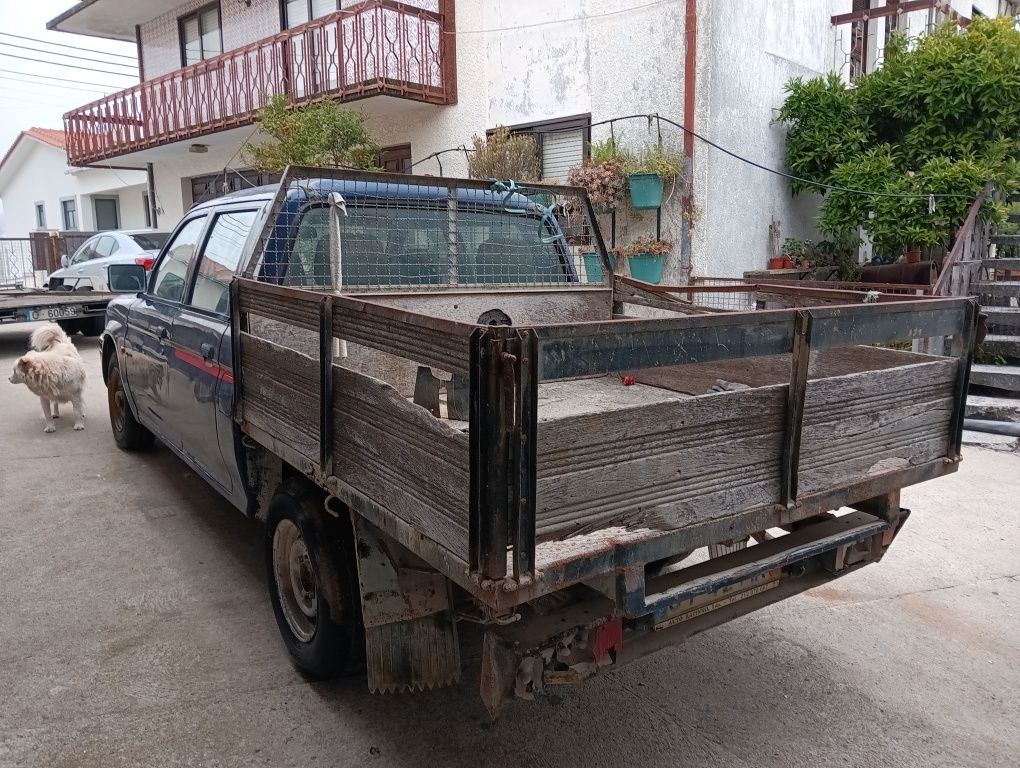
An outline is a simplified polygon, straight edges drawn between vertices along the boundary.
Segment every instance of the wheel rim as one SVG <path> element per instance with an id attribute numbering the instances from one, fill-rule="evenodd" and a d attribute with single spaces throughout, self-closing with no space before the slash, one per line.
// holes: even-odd
<path id="1" fill-rule="evenodd" d="M 310 557 L 299 528 L 290 520 L 284 519 L 277 525 L 273 539 L 273 565 L 278 601 L 291 632 L 302 642 L 310 642 L 316 632 L 318 601 L 317 589 Z"/>
<path id="2" fill-rule="evenodd" d="M 110 410 L 113 429 L 120 434 L 124 431 L 125 421 L 125 410 L 127 406 L 125 394 L 120 382 L 118 373 L 116 371 L 111 378 L 109 394 L 110 394 Z"/>

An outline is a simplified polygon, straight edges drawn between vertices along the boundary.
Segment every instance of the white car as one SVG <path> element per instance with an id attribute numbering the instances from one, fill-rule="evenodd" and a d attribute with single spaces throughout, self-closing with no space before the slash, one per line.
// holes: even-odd
<path id="1" fill-rule="evenodd" d="M 123 230 L 102 232 L 88 239 L 69 257 L 65 255 L 61 257 L 62 268 L 50 274 L 48 288 L 55 290 L 75 290 L 90 289 L 96 291 L 109 291 L 107 268 L 112 265 L 135 264 L 143 266 L 147 272 L 151 269 L 160 250 L 170 233 L 150 230 Z"/>

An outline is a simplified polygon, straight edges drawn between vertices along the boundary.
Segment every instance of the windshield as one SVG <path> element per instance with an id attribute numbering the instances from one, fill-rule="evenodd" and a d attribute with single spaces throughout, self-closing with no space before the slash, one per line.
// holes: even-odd
<path id="1" fill-rule="evenodd" d="M 535 214 L 480 210 L 458 211 L 452 228 L 448 210 L 347 205 L 348 215 L 341 219 L 342 284 L 346 286 L 448 284 L 454 275 L 458 284 L 508 284 L 563 283 L 571 280 L 562 248 L 550 235 L 555 232 Z M 318 206 L 306 210 L 300 218 L 284 277 L 285 285 L 320 285 L 329 283 L 328 207 Z M 450 248 L 451 229 L 457 246 Z"/>
<path id="2" fill-rule="evenodd" d="M 161 249 L 169 237 L 169 233 L 146 233 L 144 234 L 132 234 L 128 236 L 142 249 L 145 250 L 157 251 Z"/>

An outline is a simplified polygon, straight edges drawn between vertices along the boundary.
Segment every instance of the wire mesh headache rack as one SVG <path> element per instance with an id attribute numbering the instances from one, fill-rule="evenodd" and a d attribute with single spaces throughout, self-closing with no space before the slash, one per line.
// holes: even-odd
<path id="1" fill-rule="evenodd" d="M 604 244 L 595 222 L 592 207 L 583 189 L 556 185 L 514 183 L 509 180 L 472 180 L 323 168 L 291 167 L 284 174 L 253 257 L 244 275 L 286 286 L 339 290 L 343 292 L 462 289 L 504 287 L 609 287 L 612 276 Z"/>

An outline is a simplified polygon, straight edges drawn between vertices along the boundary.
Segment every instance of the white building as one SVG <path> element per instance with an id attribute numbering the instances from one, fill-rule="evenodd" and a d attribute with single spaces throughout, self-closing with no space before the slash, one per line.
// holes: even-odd
<path id="1" fill-rule="evenodd" d="M 31 127 L 21 133 L 0 161 L 0 204 L 2 208 L 2 233 L 4 237 L 27 237 L 30 232 L 39 230 L 86 231 L 125 228 L 141 228 L 147 226 L 147 176 L 144 170 L 75 167 L 68 164 L 64 131 Z"/>
<path id="2" fill-rule="evenodd" d="M 160 227 L 170 227 L 197 198 L 259 181 L 258 174 L 239 168 L 239 145 L 253 133 L 254 114 L 269 93 L 285 93 L 295 105 L 326 96 L 346 101 L 365 114 L 388 169 L 430 174 L 466 175 L 465 153 L 450 150 L 501 124 L 541 134 L 546 177 L 560 178 L 586 153 L 588 142 L 613 134 L 634 145 L 661 140 L 688 155 L 690 184 L 675 190 L 663 212 L 662 233 L 678 244 L 667 266 L 668 280 L 682 279 L 687 274 L 729 276 L 766 265 L 770 223 L 779 222 L 783 237 L 812 237 L 818 200 L 811 195 L 791 196 L 786 180 L 718 150 L 671 125 L 639 118 L 604 124 L 612 118 L 656 113 L 747 159 L 776 170 L 783 167 L 784 131 L 772 122 L 789 78 L 840 70 L 849 78 L 880 60 L 887 28 L 897 26 L 914 35 L 948 17 L 964 23 L 975 13 L 997 14 L 1004 0 L 698 0 L 504 0 L 409 0 L 405 2 L 329 0 L 150 0 L 84 0 L 49 23 L 51 29 L 137 42 L 143 83 L 67 114 L 68 154 L 74 164 L 103 162 L 152 167 Z M 654 232 L 654 215 L 635 218 L 623 212 L 617 232 L 621 238 Z"/>

